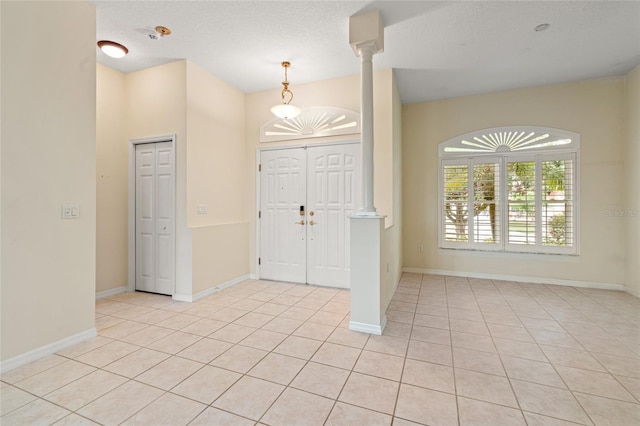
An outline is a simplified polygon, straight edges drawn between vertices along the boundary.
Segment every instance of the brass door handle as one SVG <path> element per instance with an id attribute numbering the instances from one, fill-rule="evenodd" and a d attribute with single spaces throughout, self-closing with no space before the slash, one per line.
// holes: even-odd
<path id="1" fill-rule="evenodd" d="M 312 219 L 310 222 L 309 220 L 309 225 L 313 226 L 314 224 L 315 226 L 315 223 Z"/>
<path id="2" fill-rule="evenodd" d="M 299 221 L 301 222 L 295 222 L 295 224 L 304 225 L 305 225 L 305 221 L 303 220 Z"/>

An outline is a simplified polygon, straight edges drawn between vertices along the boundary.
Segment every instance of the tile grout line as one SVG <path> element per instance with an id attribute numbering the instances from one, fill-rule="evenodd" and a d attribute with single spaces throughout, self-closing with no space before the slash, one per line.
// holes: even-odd
<path id="1" fill-rule="evenodd" d="M 217 355 L 210 361 L 207 363 L 203 363 L 178 354 L 197 344 L 205 339 L 215 339 L 209 336 L 219 330 L 231 324 L 235 324 L 235 321 L 255 312 L 253 311 L 259 308 L 270 302 L 273 298 L 275 298 L 283 295 L 296 287 L 286 287 L 278 293 L 274 293 L 275 295 L 268 301 L 264 301 L 260 300 L 261 303 L 243 314 L 239 317 L 234 319 L 229 322 L 221 321 L 226 323 L 208 335 L 204 336 L 202 334 L 183 331 L 182 330 L 190 325 L 190 324 L 178 329 L 165 328 L 172 332 L 168 335 L 143 346 L 133 343 L 134 344 L 121 340 L 151 327 L 157 327 L 164 328 L 164 327 L 155 325 L 158 323 L 146 322 L 139 320 L 140 317 L 144 317 L 158 311 L 162 310 L 168 312 L 176 312 L 176 315 L 183 313 L 181 312 L 162 309 L 178 303 L 163 304 L 159 304 L 159 301 L 144 301 L 142 297 L 131 297 L 126 300 L 118 300 L 113 302 L 116 303 L 128 304 L 132 306 L 123 308 L 121 311 L 135 307 L 147 308 L 151 310 L 134 317 L 124 318 L 100 313 L 96 308 L 96 315 L 101 315 L 101 319 L 103 317 L 113 318 L 115 320 L 123 320 L 103 329 L 105 330 L 117 326 L 124 323 L 131 322 L 144 325 L 142 329 L 134 331 L 133 333 L 128 333 L 124 335 L 113 338 L 102 336 L 98 336 L 110 341 L 101 345 L 78 354 L 73 358 L 69 356 L 55 354 L 55 356 L 59 357 L 65 360 L 60 363 L 24 377 L 20 381 L 36 376 L 56 367 L 56 366 L 68 361 L 72 361 L 81 364 L 86 365 L 94 369 L 91 373 L 86 374 L 67 383 L 51 391 L 44 396 L 40 397 L 22 389 L 14 384 L 8 382 L 2 381 L 6 386 L 10 386 L 27 393 L 33 396 L 35 399 L 19 407 L 15 407 L 9 412 L 4 414 L 7 415 L 35 401 L 42 400 L 77 415 L 82 416 L 76 412 L 88 405 L 110 393 L 122 386 L 130 382 L 140 383 L 146 386 L 150 386 L 161 391 L 161 394 L 155 399 L 151 401 L 133 414 L 129 418 L 133 417 L 150 405 L 167 394 L 174 395 L 202 404 L 200 401 L 197 401 L 179 394 L 173 392 L 171 391 L 207 366 L 212 366 L 211 363 L 216 359 L 226 353 L 232 348 L 237 347 L 243 347 L 254 348 L 251 346 L 242 345 L 242 341 L 243 341 L 260 330 L 270 331 L 267 329 L 262 329 L 265 325 L 277 318 L 280 318 L 280 314 L 276 315 L 269 315 L 273 317 L 266 323 L 257 328 L 252 326 L 254 329 L 249 335 L 245 336 L 237 342 L 224 342 L 232 345 L 224 351 Z M 87 403 L 81 407 L 75 410 L 70 410 L 50 401 L 46 399 L 46 396 L 78 381 L 98 371 L 103 371 L 107 373 L 116 375 L 125 379 L 125 382 Z M 191 335 L 197 337 L 198 339 L 177 351 L 176 353 L 168 353 L 161 351 L 159 352 L 168 357 L 139 373 L 134 377 L 130 378 L 117 373 L 114 373 L 104 369 L 108 366 L 140 351 L 143 349 L 155 350 L 148 348 L 148 345 L 163 339 L 164 338 L 177 333 L 178 332 Z M 585 294 L 580 291 L 576 291 L 576 294 L 571 294 L 567 291 L 554 291 L 559 289 L 557 289 L 547 286 L 536 289 L 530 286 L 526 286 L 521 283 L 513 282 L 528 296 L 526 297 L 535 302 L 537 306 L 551 318 L 551 321 L 556 324 L 569 336 L 577 340 L 572 332 L 567 329 L 562 322 L 572 323 L 571 319 L 565 320 L 556 319 L 553 314 L 549 315 L 549 307 L 555 306 L 553 301 L 556 299 L 560 301 L 560 300 L 578 313 L 583 313 L 576 304 L 579 298 L 583 297 L 595 303 L 596 301 L 591 295 L 591 293 Z M 138 381 L 136 378 L 160 364 L 172 358 L 177 358 L 191 361 L 200 364 L 200 367 L 182 379 L 167 390 Z M 124 355 L 116 359 L 112 360 L 108 363 L 99 367 L 77 360 L 77 358 L 89 353 L 100 349 L 114 342 L 118 342 L 138 347 L 134 351 Z M 254 364 L 252 368 L 241 374 L 238 379 L 231 384 L 210 404 L 204 404 L 205 408 L 195 415 L 190 422 L 192 422 L 196 419 L 209 407 L 213 408 L 212 404 L 239 381 L 244 377 L 255 377 L 249 375 L 249 372 L 270 354 L 276 354 L 284 356 L 292 356 L 274 352 L 280 344 L 289 337 L 293 336 L 296 331 L 305 324 L 309 323 L 316 324 L 323 324 L 310 321 L 308 317 L 306 320 L 301 321 L 301 324 L 291 331 L 287 333 L 282 333 L 279 331 L 275 331 L 271 330 L 271 332 L 281 333 L 287 336 L 279 343 L 266 352 L 264 356 Z M 298 389 L 292 386 L 291 385 L 296 378 L 305 367 L 310 364 L 313 357 L 325 343 L 330 343 L 338 345 L 342 345 L 341 343 L 329 342 L 328 339 L 330 339 L 333 333 L 340 328 L 344 328 L 343 323 L 345 318 L 348 318 L 348 312 L 339 323 L 333 327 L 332 331 L 322 340 L 311 339 L 313 340 L 321 342 L 320 345 L 310 357 L 304 360 L 304 363 L 300 369 L 288 383 L 283 388 L 276 398 L 262 415 L 261 420 L 264 416 L 279 399 L 288 388 L 299 390 L 314 395 L 318 394 L 304 390 Z M 491 301 L 480 303 L 479 295 L 483 292 L 479 287 L 474 287 L 472 282 L 465 278 L 464 283 L 464 287 L 469 287 L 464 291 L 470 291 L 474 298 L 475 302 L 475 307 L 479 308 L 480 315 L 483 321 L 482 322 L 487 329 L 497 355 L 500 360 L 502 368 L 506 371 L 504 364 L 503 355 L 496 349 L 494 338 L 495 340 L 494 332 L 487 326 L 491 323 L 488 323 L 485 317 L 485 312 L 482 308 L 483 305 L 492 304 Z M 409 346 L 413 340 L 413 334 L 417 325 L 415 323 L 416 320 L 418 303 L 411 303 L 414 307 L 411 313 L 412 322 L 411 322 L 409 330 L 409 335 L 407 339 L 407 345 L 404 351 L 402 366 L 400 373 L 400 377 L 398 381 L 398 390 L 395 398 L 393 411 L 391 417 L 395 418 L 396 411 L 399 399 L 399 392 L 402 385 L 402 379 L 408 358 Z M 452 364 L 452 369 L 454 373 L 454 388 L 456 403 L 456 408 L 458 419 L 458 425 L 460 422 L 460 409 L 458 405 L 458 394 L 457 383 L 455 379 L 455 361 L 453 355 L 453 350 L 454 348 L 452 336 L 453 332 L 451 328 L 451 316 L 449 303 L 449 287 L 446 281 L 446 277 L 443 276 L 442 282 L 444 286 L 445 299 L 447 304 L 447 320 L 449 323 L 449 335 Z M 541 351 L 546 360 L 545 364 L 550 364 L 555 372 L 566 388 L 562 390 L 569 390 L 575 401 L 579 403 L 579 405 L 589 420 L 593 421 L 584 406 L 577 398 L 574 391 L 567 386 L 564 378 L 558 373 L 556 364 L 551 362 L 548 356 L 542 348 L 537 338 L 532 338 L 536 348 Z M 324 422 L 326 423 L 337 405 L 339 398 L 343 391 L 352 373 L 356 372 L 355 369 L 361 357 L 364 353 L 367 343 L 370 339 L 370 336 L 368 336 L 362 347 L 358 347 L 359 353 L 353 365 L 349 371 L 349 374 L 336 398 L 333 399 L 333 403 L 331 409 L 329 410 Z M 514 309 L 514 298 L 517 297 L 512 294 L 505 298 L 504 290 L 508 289 L 505 287 L 498 286 L 492 281 L 491 281 L 496 290 L 504 300 L 511 311 L 524 327 L 521 327 L 530 334 L 529 328 L 522 321 L 521 315 L 517 313 L 519 309 Z M 257 289 L 253 287 L 249 290 L 249 285 L 260 281 L 253 280 L 248 282 L 248 284 L 238 289 L 239 291 L 233 294 L 241 293 L 245 295 L 235 303 L 240 303 L 241 301 L 254 300 L 250 298 L 253 295 L 263 291 L 264 287 L 261 289 Z M 596 363 L 602 367 L 606 373 L 602 372 L 595 372 L 598 373 L 606 374 L 610 377 L 612 377 L 616 384 L 617 384 L 627 391 L 636 401 L 639 398 L 629 392 L 619 379 L 598 359 L 592 356 L 591 358 L 595 359 Z M 340 293 L 336 293 L 328 299 L 324 299 L 322 304 L 314 308 L 310 308 L 307 306 L 300 306 L 304 309 L 310 309 L 314 311 L 314 315 L 318 314 L 322 308 L 332 301 Z M 585 392 L 578 392 L 579 394 L 592 395 L 599 398 L 603 398 L 615 402 L 630 403 L 636 405 L 640 405 L 636 403 L 610 397 L 587 393 Z M 520 411 L 524 416 L 524 413 L 529 411 L 522 410 L 522 408 L 511 383 L 511 378 L 507 373 L 506 377 L 510 384 L 512 392 L 514 395 Z M 421 281 L 417 296 L 419 303 L 423 289 L 423 284 L 427 275 L 423 274 L 420 276 Z M 600 303 L 599 304 L 602 308 L 609 313 L 613 312 L 611 307 L 612 303 L 607 305 Z M 306 295 L 301 297 L 297 302 L 292 305 L 287 305 L 287 310 L 293 307 L 310 295 L 308 292 Z M 575 367 L 569 367 L 571 368 L 592 373 L 596 371 L 587 368 Z M 189 314 L 183 314 L 186 315 L 190 315 L 200 318 L 194 322 L 198 322 L 204 319 L 213 319 L 204 316 Z M 582 352 L 591 355 L 591 351 L 586 350 L 581 342 L 577 342 L 582 349 Z M 455 287 L 460 283 L 454 282 L 460 279 L 456 278 L 451 281 L 451 286 Z M 570 349 L 563 346 L 556 346 L 553 342 L 550 346 L 555 348 L 556 347 L 560 349 Z M 379 378 L 381 377 L 368 373 L 358 373 L 375 378 Z M 555 312 L 562 309 L 560 304 L 555 304 L 558 307 L 551 309 Z M 214 305 L 218 310 L 227 309 L 225 306 Z M 617 342 L 625 343 L 621 337 L 615 336 Z M 405 301 L 408 297 L 404 296 L 398 301 L 409 304 Z M 456 309 L 463 310 L 467 310 L 467 308 L 463 306 L 457 306 Z M 501 404 L 489 403 L 493 405 L 513 408 Z M 275 383 L 282 385 L 281 383 L 273 382 L 269 380 L 258 378 L 260 380 L 264 380 L 271 383 Z M 379 411 L 366 408 L 362 409 L 373 412 L 379 412 Z M 550 386 L 545 384 L 544 385 L 536 382 L 529 382 L 542 386 Z M 487 404 L 487 401 L 472 398 L 470 399 L 481 401 Z M 629 358 L 630 359 L 637 361 L 639 357 Z M 234 371 L 215 366 L 212 367 L 221 368 L 227 371 Z M 359 406 L 348 403 L 345 404 L 358 407 Z M 592 321 L 588 324 L 597 324 L 596 322 Z M 507 337 L 505 338 L 509 340 L 518 341 Z M 606 355 L 611 357 L 618 358 L 614 355 Z M 402 308 L 402 305 L 398 304 L 397 308 Z M 309 338 L 305 336 L 296 336 L 303 338 Z M 547 416 L 547 414 L 539 413 L 540 415 Z M 384 354 L 386 352 L 381 352 L 373 351 L 375 352 Z M 635 356 L 636 351 L 631 350 Z M 226 297 L 234 297 L 236 296 L 229 295 Z M 321 311 L 324 312 L 331 313 L 331 311 Z M 229 412 L 234 415 L 239 415 L 232 412 Z M 141 301 L 138 303 L 133 303 L 139 300 Z M 312 298 L 315 300 L 321 300 L 323 299 L 318 299 Z M 120 311 L 115 311 L 111 313 L 116 313 Z M 346 345 L 346 347 L 351 347 L 353 346 Z M 147 309 L 141 309 L 142 312 Z M 297 357 L 293 357 L 297 359 L 302 359 Z M 621 375 L 622 378 L 627 376 Z M 227 410 L 220 410 L 223 411 L 228 412 Z M 554 415 L 550 417 L 556 418 Z M 532 293 L 532 290 L 537 290 Z M 344 303 L 343 301 L 338 303 Z M 236 309 L 235 307 L 230 309 Z M 496 324 L 500 324 L 498 321 Z M 576 323 L 580 325 L 580 322 Z M 126 327 L 125 325 L 120 327 Z M 428 339 L 427 342 L 431 342 Z M 263 348 L 258 350 L 264 350 Z M 521 358 L 518 355 L 517 358 Z M 622 358 L 626 359 L 628 358 L 624 357 Z M 328 365 L 327 363 L 322 365 Z M 558 364 L 559 367 L 562 364 Z M 475 371 L 474 369 L 469 371 Z M 484 374 L 490 374 L 489 372 Z M 528 380 L 524 381 L 528 383 Z M 562 389 L 561 387 L 556 389 Z M 323 397 L 325 396 L 319 395 L 317 395 Z M 219 408 L 214 408 L 219 410 Z M 67 416 L 66 414 L 63 418 Z M 239 416 L 244 418 L 243 416 Z"/>
<path id="2" fill-rule="evenodd" d="M 402 388 L 403 381 L 404 371 L 406 364 L 409 347 L 411 343 L 411 337 L 413 333 L 413 329 L 417 307 L 417 299 L 416 301 L 416 306 L 414 309 L 412 322 L 409 334 L 407 346 L 404 352 L 402 367 L 400 372 L 400 376 L 398 382 L 398 389 L 397 389 L 393 408 L 391 418 L 392 416 L 392 423 L 396 416 L 397 406 L 399 401 L 401 388 Z M 419 301 L 420 288 L 418 292 L 417 298 Z M 401 286 L 399 282 L 398 287 Z M 401 278 L 400 282 L 403 280 Z M 391 299 L 393 299 L 394 294 Z"/>
<path id="3" fill-rule="evenodd" d="M 506 369 L 502 355 L 498 349 L 494 339 L 493 333 L 487 322 L 481 308 L 480 310 L 483 318 L 488 332 L 493 344 L 505 375 L 505 376 L 517 405 L 517 408 L 520 413 L 521 417 L 525 423 L 528 423 L 524 414 L 522 406 L 517 394 L 513 386 L 512 380 L 508 373 L 508 370 Z M 510 309 L 513 313 L 513 309 L 506 299 L 505 300 Z M 477 294 L 473 290 L 473 286 L 471 289 L 477 301 Z M 500 292 L 500 291 L 491 280 L 493 286 L 496 288 L 496 291 Z M 522 325 L 525 326 L 521 322 L 519 317 L 514 313 Z"/>
<path id="4" fill-rule="evenodd" d="M 592 425 L 596 424 L 595 423 L 587 411 L 576 397 L 574 393 L 568 385 L 565 380 L 562 376 L 557 370 L 556 366 L 552 363 L 548 356 L 540 346 L 537 340 L 532 336 L 534 342 L 536 346 L 544 356 L 548 363 L 559 378 L 565 386 L 565 389 L 561 390 L 568 390 L 572 396 L 575 402 L 577 402 L 580 407 L 587 418 L 591 421 Z M 521 411 L 523 414 L 525 410 L 522 409 L 519 399 L 515 391 L 512 384 L 511 379 L 507 373 L 507 376 Z M 531 382 L 524 380 L 523 381 L 536 384 L 542 386 L 549 386 L 539 383 Z M 502 354 L 497 354 L 500 358 L 504 369 L 504 362 L 502 359 Z M 542 306 L 541 306 L 543 310 L 553 318 L 553 316 Z M 524 323 L 523 324 L 524 328 L 530 333 L 528 329 Z M 543 415 L 549 416 L 546 414 L 538 413 L 536 414 Z M 520 321 L 520 317 L 516 314 L 516 315 Z M 554 318 L 553 321 L 557 323 L 557 322 Z M 566 421 L 568 419 L 561 419 Z M 555 389 L 561 389 L 560 387 Z M 526 422 L 526 416 L 525 419 Z"/>
<path id="5" fill-rule="evenodd" d="M 558 371 L 557 365 L 551 361 L 545 351 L 540 347 L 540 343 L 534 338 L 536 344 L 547 360 L 549 364 L 563 383 L 574 399 L 579 405 L 586 416 L 594 425 L 596 423 L 583 404 L 576 396 L 576 392 L 578 393 L 590 395 L 615 401 L 630 402 L 605 396 L 592 394 L 585 392 L 580 392 L 576 391 L 570 387 L 563 376 Z M 566 333 L 574 338 L 584 353 L 591 354 L 591 351 L 588 351 L 575 337 L 571 331 L 566 329 L 561 322 L 562 321 L 557 320 L 550 314 L 554 322 L 558 324 Z M 607 368 L 600 363 L 596 358 L 592 357 L 600 366 L 604 368 L 610 376 L 638 402 L 640 402 L 640 400 L 629 391 Z M 593 372 L 592 370 L 576 367 L 566 366 L 564 367 Z M 573 308 L 575 309 L 575 307 L 559 294 L 555 293 Z M 549 345 L 550 346 L 558 347 L 562 349 L 572 349 L 570 348 L 566 348 L 561 346 Z M 594 302 L 598 301 L 588 298 Z M 580 310 L 576 309 L 576 311 L 581 312 Z M 599 374 L 603 372 L 595 372 Z M 547 310 L 543 307 L 545 311 Z"/>

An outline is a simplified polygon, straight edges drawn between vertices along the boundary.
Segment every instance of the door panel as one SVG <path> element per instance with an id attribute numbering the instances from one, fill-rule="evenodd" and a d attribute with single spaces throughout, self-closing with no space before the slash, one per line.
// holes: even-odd
<path id="1" fill-rule="evenodd" d="M 172 295 L 174 286 L 174 223 L 175 219 L 174 180 L 174 168 L 171 142 L 159 142 L 161 143 L 139 144 L 135 146 L 136 164 L 136 279 L 135 286 L 136 290 Z"/>
<path id="2" fill-rule="evenodd" d="M 154 244 L 154 239 L 153 234 L 141 232 L 139 240 L 141 247 L 138 268 L 139 275 L 142 279 L 140 288 L 136 289 L 145 290 L 145 288 L 151 289 L 153 288 L 154 270 L 153 248 Z M 151 280 L 148 283 L 147 280 Z"/>
<path id="3" fill-rule="evenodd" d="M 173 243 L 175 218 L 174 181 L 174 166 L 172 162 L 172 144 L 168 142 L 156 143 L 157 199 L 157 223 L 156 227 L 157 243 L 157 249 L 156 258 L 158 262 L 155 292 L 163 294 L 172 294 L 174 287 L 174 248 Z"/>
<path id="4" fill-rule="evenodd" d="M 357 208 L 355 197 L 358 183 L 359 145 L 354 144 L 309 147 L 308 151 L 309 175 L 314 177 L 315 185 L 310 185 L 307 196 L 308 210 L 308 248 L 307 283 L 312 284 L 348 288 L 350 281 L 350 222 L 349 217 Z"/>
<path id="5" fill-rule="evenodd" d="M 261 152 L 261 219 L 260 252 L 261 262 L 260 273 L 262 278 L 301 283 L 306 283 L 306 233 L 305 226 L 299 223 L 306 219 L 300 215 L 300 206 L 305 206 L 306 190 L 306 158 L 305 151 L 299 148 L 282 150 L 266 151 Z"/>
<path id="6" fill-rule="evenodd" d="M 155 284 L 155 208 L 155 192 L 154 188 L 155 172 L 155 148 L 151 145 L 137 145 L 135 150 L 136 156 L 136 281 L 135 285 L 136 290 L 153 291 Z"/>

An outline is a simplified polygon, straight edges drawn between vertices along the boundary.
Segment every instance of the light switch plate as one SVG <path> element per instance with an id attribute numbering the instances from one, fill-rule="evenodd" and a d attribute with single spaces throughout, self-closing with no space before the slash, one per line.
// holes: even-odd
<path id="1" fill-rule="evenodd" d="M 205 204 L 198 204 L 197 207 L 197 214 L 207 214 L 207 205 Z"/>
<path id="2" fill-rule="evenodd" d="M 79 219 L 80 207 L 78 204 L 63 204 L 62 207 L 62 219 Z"/>

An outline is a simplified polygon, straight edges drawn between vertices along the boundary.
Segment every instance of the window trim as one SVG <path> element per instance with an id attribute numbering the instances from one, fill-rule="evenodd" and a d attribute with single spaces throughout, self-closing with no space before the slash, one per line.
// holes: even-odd
<path id="1" fill-rule="evenodd" d="M 439 144 L 438 197 L 438 240 L 440 249 L 449 249 L 486 252 L 566 255 L 579 255 L 580 249 L 579 158 L 580 135 L 566 130 L 542 127 L 524 126 L 510 126 L 506 127 L 484 129 L 455 137 Z M 480 243 L 473 242 L 473 223 L 467 228 L 469 237 L 466 242 L 446 241 L 444 209 L 444 166 L 449 165 L 467 165 L 469 192 L 468 207 L 473 207 L 473 164 L 495 162 L 499 163 L 500 183 L 497 197 L 500 226 L 500 242 L 496 244 Z M 571 202 L 573 211 L 572 246 L 546 246 L 541 243 L 542 233 L 541 208 L 543 201 L 540 191 L 542 186 L 540 169 L 543 161 L 570 160 L 574 162 L 572 173 L 573 185 Z M 508 215 L 507 162 L 515 161 L 534 161 L 536 165 L 536 245 L 530 245 L 509 243 L 508 234 Z M 526 148 L 517 149 L 518 135 Z M 516 149 L 512 151 L 507 142 L 513 145 L 516 140 Z M 553 141 L 561 141 L 555 145 Z"/>

